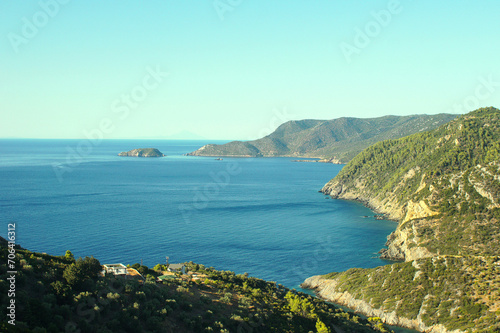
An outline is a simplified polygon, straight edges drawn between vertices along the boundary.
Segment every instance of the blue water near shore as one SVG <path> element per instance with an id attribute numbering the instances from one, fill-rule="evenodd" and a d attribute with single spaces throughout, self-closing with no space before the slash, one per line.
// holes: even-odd
<path id="1" fill-rule="evenodd" d="M 374 267 L 388 263 L 377 258 L 377 253 L 384 245 L 387 235 L 396 228 L 396 222 L 373 219 L 374 213 L 359 203 L 328 199 L 317 191 L 341 170 L 341 165 L 318 163 L 293 163 L 290 158 L 225 158 L 219 161 L 213 158 L 182 156 L 209 142 L 197 141 L 152 141 L 108 140 L 93 143 L 85 140 L 6 140 L 0 140 L 0 198 L 1 216 L 0 235 L 7 236 L 7 223 L 16 222 L 17 242 L 30 250 L 62 256 L 68 248 L 77 256 L 93 255 L 103 263 L 133 263 L 142 261 L 149 266 L 164 262 L 167 255 L 171 262 L 193 261 L 222 270 L 229 270 L 280 283 L 295 289 L 308 276 L 357 267 Z M 162 158 L 136 158 L 118 157 L 116 153 L 142 147 L 156 147 L 169 156 Z"/>

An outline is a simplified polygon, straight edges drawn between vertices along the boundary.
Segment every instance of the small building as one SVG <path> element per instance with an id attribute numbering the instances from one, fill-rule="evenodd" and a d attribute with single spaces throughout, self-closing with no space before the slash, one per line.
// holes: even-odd
<path id="1" fill-rule="evenodd" d="M 143 284 L 146 280 L 140 273 L 140 272 L 133 268 L 127 267 L 121 263 L 117 264 L 103 264 L 103 270 L 101 273 L 103 277 L 107 274 L 113 274 L 113 275 L 127 280 L 134 279 Z"/>
<path id="2" fill-rule="evenodd" d="M 186 274 L 185 264 L 170 264 L 167 269 L 170 272 L 174 272 L 174 273 L 178 272 L 182 274 Z"/>
<path id="3" fill-rule="evenodd" d="M 124 265 L 120 263 L 118 264 L 107 264 L 103 265 L 103 273 L 117 275 L 127 275 L 127 267 Z"/>

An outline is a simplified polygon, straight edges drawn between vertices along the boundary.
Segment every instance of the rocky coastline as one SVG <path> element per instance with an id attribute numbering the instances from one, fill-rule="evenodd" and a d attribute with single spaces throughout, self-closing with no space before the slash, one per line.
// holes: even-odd
<path id="1" fill-rule="evenodd" d="M 398 317 L 394 311 L 390 312 L 386 312 L 383 308 L 375 308 L 365 301 L 357 299 L 347 292 L 338 292 L 336 289 L 338 282 L 336 279 L 327 279 L 319 275 L 313 276 L 307 279 L 301 284 L 301 288 L 314 290 L 319 298 L 344 306 L 364 315 L 370 317 L 379 317 L 385 323 L 389 325 L 409 328 L 428 333 L 461 333 L 465 331 L 457 330 L 449 331 L 441 324 L 428 326 L 422 321 L 420 313 L 416 319 L 411 319 L 402 317 Z"/>
<path id="2" fill-rule="evenodd" d="M 416 242 L 417 238 L 415 228 L 409 228 L 404 222 L 420 218 L 433 216 L 435 213 L 428 208 L 424 202 L 415 203 L 411 201 L 403 203 L 399 202 L 395 196 L 388 196 L 381 198 L 374 196 L 365 195 L 362 183 L 357 184 L 356 188 L 347 187 L 338 181 L 332 180 L 323 187 L 320 192 L 334 199 L 352 200 L 363 203 L 367 207 L 388 219 L 398 222 L 396 230 L 387 236 L 386 248 L 380 250 L 380 258 L 389 260 L 400 261 L 409 261 L 435 255 L 423 247 L 419 246 Z"/>
<path id="3" fill-rule="evenodd" d="M 335 157 L 331 157 L 333 158 L 312 159 L 302 160 L 292 160 L 292 162 L 309 162 L 324 163 L 339 164 L 343 164 L 340 160 Z"/>

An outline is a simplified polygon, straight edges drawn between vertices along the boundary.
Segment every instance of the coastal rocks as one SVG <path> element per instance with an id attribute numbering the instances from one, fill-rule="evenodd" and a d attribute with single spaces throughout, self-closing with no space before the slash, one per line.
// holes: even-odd
<path id="1" fill-rule="evenodd" d="M 346 186 L 340 181 L 334 179 L 327 183 L 320 191 L 326 195 L 330 195 L 331 197 L 336 199 L 353 200 L 361 202 L 379 214 L 384 215 L 385 218 L 398 221 L 404 217 L 404 207 L 398 201 L 396 197 L 392 196 L 385 196 L 381 197 L 373 196 L 364 193 L 365 185 L 364 180 L 357 180 L 354 186 Z"/>
<path id="2" fill-rule="evenodd" d="M 332 180 L 323 187 L 321 192 L 336 199 L 352 200 L 356 200 L 361 202 L 378 213 L 389 219 L 400 221 L 395 231 L 388 236 L 387 247 L 379 252 L 382 259 L 408 261 L 435 255 L 424 247 L 418 245 L 417 238 L 417 229 L 420 228 L 425 221 L 421 220 L 422 218 L 436 216 L 437 212 L 431 210 L 427 204 L 422 200 L 418 202 L 409 201 L 405 204 L 401 204 L 396 197 L 392 196 L 378 197 L 380 196 L 370 196 L 363 191 L 365 187 L 363 181 L 357 180 L 355 186 L 349 186 L 345 185 L 340 181 Z"/>
<path id="3" fill-rule="evenodd" d="M 316 159 L 306 159 L 296 160 L 292 160 L 292 162 L 311 162 L 324 163 L 339 164 L 343 164 L 340 160 L 334 157 L 330 158 Z"/>
<path id="4" fill-rule="evenodd" d="M 141 148 L 139 149 L 134 149 L 127 152 L 122 152 L 118 154 L 118 156 L 131 157 L 162 157 L 166 156 L 157 149 L 155 148 Z"/>
<path id="5" fill-rule="evenodd" d="M 341 184 L 337 184 L 334 186 L 326 187 L 326 186 L 321 190 L 324 194 L 329 195 L 333 198 L 338 199 L 342 193 L 343 189 L 343 187 Z"/>
<path id="6" fill-rule="evenodd" d="M 400 221 L 395 231 L 390 234 L 387 238 L 386 247 L 379 252 L 382 259 L 401 261 L 408 261 L 433 256 L 434 254 L 424 247 L 418 245 L 417 239 L 418 229 L 426 222 L 420 219 L 426 217 L 430 217 L 439 213 L 432 211 L 424 201 L 414 202 L 410 200 L 407 204 L 401 205 L 395 197 L 388 196 L 384 198 L 366 196 L 363 191 L 364 185 L 362 181 L 358 181 L 354 187 L 344 185 L 341 181 L 331 181 L 324 186 L 321 192 L 335 199 L 356 200 L 361 202 L 378 213 L 377 215 L 390 219 Z"/>
<path id="7" fill-rule="evenodd" d="M 323 163 L 341 164 L 343 164 L 342 161 L 335 157 L 330 157 L 332 158 L 326 158 L 318 160 L 318 162 Z"/>
<path id="8" fill-rule="evenodd" d="M 386 244 L 387 248 L 380 251 L 380 258 L 389 260 L 410 261 L 427 257 L 431 257 L 435 255 L 426 248 L 417 245 L 415 241 L 416 237 L 417 229 L 415 225 L 405 225 L 403 228 L 401 224 L 397 229 L 388 236 Z"/>
<path id="9" fill-rule="evenodd" d="M 405 327 L 429 333 L 459 333 L 464 332 L 459 330 L 449 331 L 441 324 L 429 326 L 424 324 L 419 313 L 416 319 L 411 319 L 402 317 L 398 317 L 394 311 L 389 312 L 385 311 L 383 307 L 379 308 L 375 308 L 367 302 L 362 300 L 357 299 L 347 291 L 341 292 L 337 290 L 338 281 L 335 279 L 326 279 L 321 276 L 314 276 L 307 279 L 301 284 L 301 288 L 309 289 L 313 289 L 319 297 L 328 301 L 345 306 L 353 310 L 357 313 L 361 313 L 366 316 L 371 317 L 379 317 L 385 324 Z"/>

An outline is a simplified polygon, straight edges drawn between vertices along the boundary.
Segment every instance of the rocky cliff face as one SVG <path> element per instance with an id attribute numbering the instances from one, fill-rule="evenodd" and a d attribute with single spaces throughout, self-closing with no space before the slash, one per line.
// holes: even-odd
<path id="1" fill-rule="evenodd" d="M 139 149 L 134 149 L 126 152 L 122 152 L 118 154 L 118 156 L 127 157 L 161 157 L 165 156 L 165 155 L 155 148 L 141 148 Z"/>
<path id="2" fill-rule="evenodd" d="M 404 205 L 401 204 L 394 195 L 373 195 L 366 187 L 366 181 L 362 179 L 357 179 L 353 185 L 349 184 L 345 184 L 342 180 L 338 180 L 335 178 L 325 185 L 320 191 L 326 195 L 330 195 L 333 199 L 355 200 L 363 203 L 379 214 L 383 214 L 388 218 L 394 220 L 399 220 L 405 215 Z"/>

